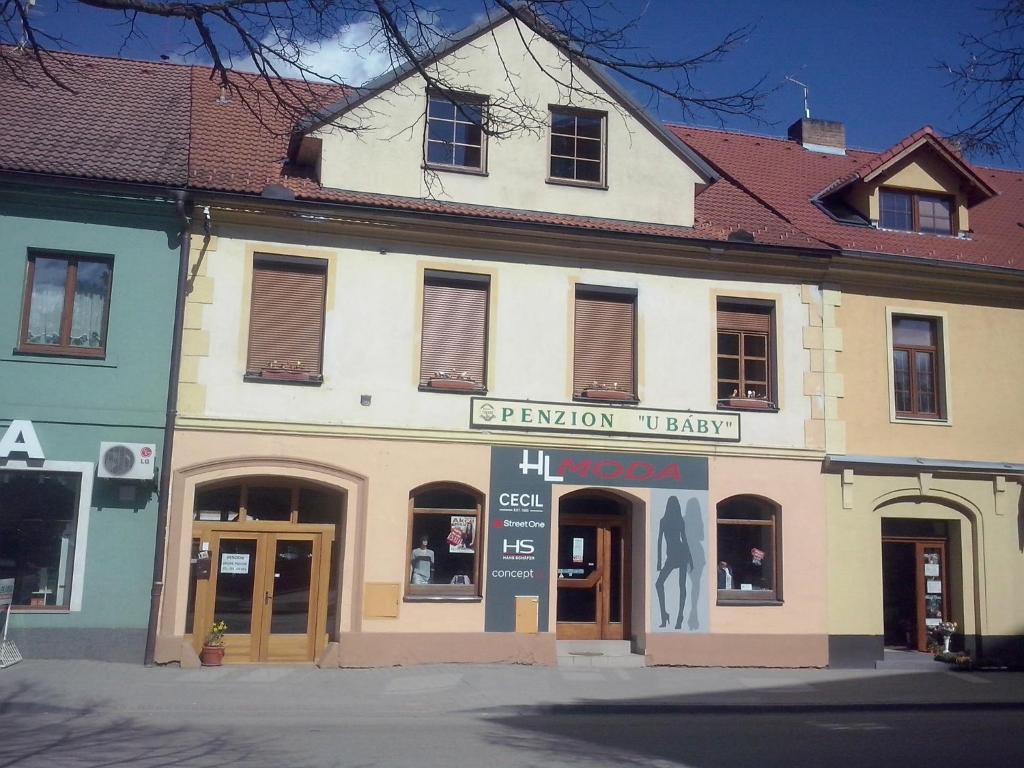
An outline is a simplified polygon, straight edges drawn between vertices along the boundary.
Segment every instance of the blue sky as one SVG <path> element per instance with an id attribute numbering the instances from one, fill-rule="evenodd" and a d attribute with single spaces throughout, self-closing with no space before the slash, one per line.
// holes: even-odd
<path id="1" fill-rule="evenodd" d="M 956 97 L 936 63 L 943 58 L 958 59 L 960 32 L 986 30 L 990 20 L 979 6 L 991 6 L 994 0 L 832 0 L 828 2 L 797 0 L 721 0 L 698 2 L 651 0 L 633 39 L 657 56 L 671 57 L 703 49 L 731 29 L 749 23 L 756 27 L 750 38 L 719 65 L 702 71 L 699 83 L 708 91 L 728 91 L 765 77 L 765 86 L 772 89 L 763 117 L 768 125 L 757 125 L 745 119 L 727 119 L 725 127 L 778 136 L 802 113 L 802 90 L 784 81 L 786 74 L 809 84 L 812 116 L 846 123 L 849 146 L 873 149 L 886 148 L 926 123 L 949 133 L 963 120 L 956 114 Z M 121 17 L 63 2 L 56 11 L 57 0 L 38 0 L 44 26 L 68 37 L 70 49 L 118 56 L 124 29 Z M 180 51 L 183 34 L 178 23 L 161 21 L 145 24 L 146 39 L 133 41 L 120 54 L 136 58 L 155 58 Z M 481 10 L 480 0 L 439 0 L 445 22 L 455 28 L 470 22 Z M 679 120 L 679 108 L 664 102 L 654 109 L 665 120 Z M 347 62 L 348 71 L 363 75 L 373 64 Z M 690 122 L 717 127 L 712 118 Z M 621 7 L 633 8 L 637 0 L 622 0 Z M 975 159 L 995 165 L 989 157 Z"/>

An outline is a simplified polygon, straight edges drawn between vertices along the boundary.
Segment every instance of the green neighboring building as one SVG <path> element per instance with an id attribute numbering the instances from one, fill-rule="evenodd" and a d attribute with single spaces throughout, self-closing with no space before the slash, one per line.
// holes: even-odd
<path id="1" fill-rule="evenodd" d="M 0 579 L 16 579 L 9 634 L 26 658 L 63 657 L 142 661 L 146 647 L 157 528 L 159 480 L 163 457 L 183 215 L 180 192 L 186 184 L 189 107 L 188 68 L 69 56 L 71 91 L 56 87 L 27 62 L 22 78 L 0 77 L 0 101 L 5 105 L 0 144 Z"/>

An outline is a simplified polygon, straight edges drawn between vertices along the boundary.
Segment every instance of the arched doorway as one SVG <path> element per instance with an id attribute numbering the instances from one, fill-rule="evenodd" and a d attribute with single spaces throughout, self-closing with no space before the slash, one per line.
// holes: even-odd
<path id="1" fill-rule="evenodd" d="M 559 639 L 582 640 L 627 640 L 630 636 L 631 527 L 629 503 L 610 492 L 598 490 L 580 490 L 560 498 L 558 517 L 556 634 Z"/>
<path id="2" fill-rule="evenodd" d="M 337 570 L 340 559 L 340 529 L 346 496 L 336 489 L 285 477 L 254 476 L 197 486 L 193 506 L 191 573 L 186 628 L 198 652 L 212 623 L 222 621 L 227 625 L 225 662 L 278 662 L 313 661 L 324 649 L 337 605 Z"/>

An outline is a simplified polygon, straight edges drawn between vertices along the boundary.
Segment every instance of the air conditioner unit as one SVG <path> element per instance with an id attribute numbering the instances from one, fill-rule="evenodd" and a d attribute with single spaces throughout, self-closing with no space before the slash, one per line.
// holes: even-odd
<path id="1" fill-rule="evenodd" d="M 145 444 L 110 442 L 101 442 L 97 474 L 99 478 L 141 480 L 152 480 L 154 476 L 155 462 L 155 444 Z"/>

